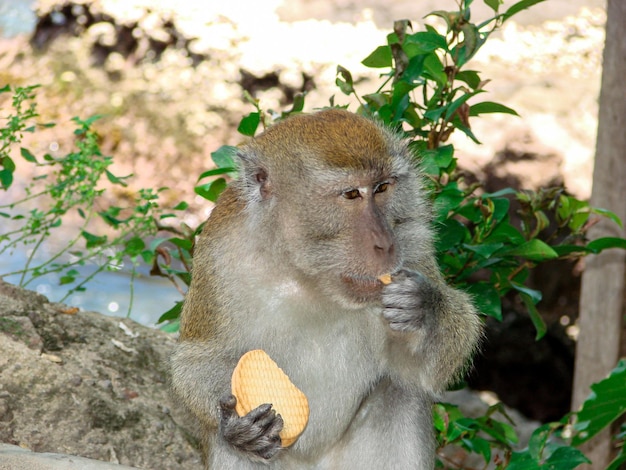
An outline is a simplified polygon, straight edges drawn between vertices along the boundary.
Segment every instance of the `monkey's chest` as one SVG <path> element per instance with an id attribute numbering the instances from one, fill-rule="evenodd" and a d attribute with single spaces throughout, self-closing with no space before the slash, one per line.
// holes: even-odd
<path id="1" fill-rule="evenodd" d="M 314 327 L 296 329 L 290 328 L 278 333 L 279 337 L 274 334 L 269 335 L 269 341 L 264 341 L 262 346 L 287 374 L 295 385 L 305 393 L 309 402 L 310 412 L 309 423 L 306 430 L 301 437 L 302 444 L 323 446 L 333 442 L 345 431 L 372 387 L 379 381 L 382 369 L 381 358 L 384 339 L 377 334 L 377 329 L 370 324 L 368 319 L 359 319 L 359 321 L 336 321 Z"/>

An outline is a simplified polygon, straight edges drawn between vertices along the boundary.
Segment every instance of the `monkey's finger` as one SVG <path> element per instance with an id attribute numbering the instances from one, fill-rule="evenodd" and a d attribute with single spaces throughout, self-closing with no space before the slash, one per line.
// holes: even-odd
<path id="1" fill-rule="evenodd" d="M 234 410 L 236 406 L 237 402 L 237 400 L 235 396 L 231 394 L 226 394 L 220 399 L 219 404 L 221 409 L 224 410 Z"/>
<path id="2" fill-rule="evenodd" d="M 390 328 L 395 331 L 408 331 L 417 330 L 423 322 L 423 315 L 420 315 L 416 310 L 408 310 L 400 308 L 385 308 L 383 312 L 383 316 L 388 322 Z"/>
<path id="3" fill-rule="evenodd" d="M 239 416 L 238 415 L 235 410 L 235 408 L 237 401 L 235 396 L 230 394 L 223 396 L 220 400 L 219 404 L 221 419 L 223 423 L 227 422 Z"/>
<path id="4" fill-rule="evenodd" d="M 383 309 L 383 318 L 389 322 L 402 323 L 414 322 L 415 320 L 419 320 L 420 315 L 417 309 L 418 306 L 411 303 L 410 305 L 394 306 L 388 306 Z"/>
<path id="5" fill-rule="evenodd" d="M 274 435 L 278 436 L 280 432 L 281 432 L 284 426 L 284 421 L 281 415 L 280 414 L 276 414 L 274 420 L 270 423 L 268 428 L 267 431 L 269 435 Z"/>
<path id="6" fill-rule="evenodd" d="M 258 453 L 264 459 L 269 460 L 273 458 L 277 453 L 281 451 L 281 444 L 280 437 L 276 435 L 276 440 L 271 440 L 273 441 Z"/>
<path id="7" fill-rule="evenodd" d="M 247 413 L 246 417 L 255 422 L 260 423 L 265 423 L 275 419 L 276 413 L 271 404 L 263 404 Z"/>
<path id="8" fill-rule="evenodd" d="M 259 436 L 263 436 L 275 442 L 277 437 L 279 439 L 279 434 L 284 425 L 283 418 L 272 409 L 269 409 L 269 411 L 259 415 L 253 414 L 253 412 L 249 413 L 245 418 L 247 420 L 251 420 L 250 422 L 254 429 L 258 432 Z M 263 408 L 266 405 L 262 405 Z"/>

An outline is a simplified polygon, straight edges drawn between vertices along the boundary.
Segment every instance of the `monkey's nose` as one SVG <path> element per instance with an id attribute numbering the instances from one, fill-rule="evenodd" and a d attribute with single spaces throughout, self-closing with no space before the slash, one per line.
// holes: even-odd
<path id="1" fill-rule="evenodd" d="M 378 255 L 391 256 L 395 255 L 395 245 L 392 240 L 377 240 L 374 246 L 374 250 Z"/>

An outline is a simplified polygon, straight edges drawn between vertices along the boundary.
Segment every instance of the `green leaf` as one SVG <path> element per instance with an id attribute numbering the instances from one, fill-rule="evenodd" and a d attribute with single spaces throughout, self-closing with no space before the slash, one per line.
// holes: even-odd
<path id="1" fill-rule="evenodd" d="M 573 428 L 579 432 L 573 438 L 572 444 L 577 446 L 590 439 L 608 426 L 626 412 L 626 359 L 622 359 L 607 378 L 591 386 L 592 393 L 583 404 L 581 410 L 576 414 L 577 421 Z"/>
<path id="2" fill-rule="evenodd" d="M 83 121 L 81 121 L 78 117 L 72 119 L 76 122 L 85 124 L 86 126 L 90 126 L 96 121 L 104 117 L 104 115 L 98 114 L 89 117 Z"/>
<path id="3" fill-rule="evenodd" d="M 156 323 L 161 323 L 167 321 L 177 320 L 179 317 L 182 310 L 183 305 L 183 301 L 178 301 L 173 307 L 162 314 Z"/>
<path id="4" fill-rule="evenodd" d="M 75 269 L 69 269 L 68 271 L 64 273 L 64 275 L 60 277 L 59 281 L 59 285 L 64 285 L 69 284 L 75 282 L 80 273 Z"/>
<path id="5" fill-rule="evenodd" d="M 119 207 L 113 206 L 106 211 L 98 212 L 98 214 L 105 222 L 113 227 L 117 228 L 123 221 L 117 218 L 121 210 Z"/>
<path id="6" fill-rule="evenodd" d="M 451 144 L 449 145 L 444 145 L 437 148 L 436 152 L 434 157 L 435 161 L 439 168 L 444 169 L 448 169 L 454 161 L 454 148 Z"/>
<path id="7" fill-rule="evenodd" d="M 480 454 L 487 463 L 491 460 L 491 448 L 490 443 L 486 440 L 482 438 L 477 437 L 470 439 L 463 439 L 463 443 L 467 449 L 474 453 Z"/>
<path id="8" fill-rule="evenodd" d="M 367 94 L 362 97 L 365 101 L 371 108 L 376 109 L 380 108 L 388 103 L 389 95 L 382 93 L 375 93 L 371 94 Z"/>
<path id="9" fill-rule="evenodd" d="M 450 12 L 441 10 L 437 10 L 430 13 L 426 15 L 426 17 L 431 16 L 437 16 L 443 19 L 446 23 L 449 31 L 451 30 L 452 25 L 458 22 L 460 15 L 458 11 Z"/>
<path id="10" fill-rule="evenodd" d="M 402 46 L 403 49 L 409 58 L 412 58 L 418 55 L 422 55 L 432 53 L 439 48 L 447 51 L 447 44 L 445 36 L 443 36 L 436 32 L 429 32 L 419 32 L 406 36 L 405 40 Z"/>
<path id="11" fill-rule="evenodd" d="M 513 256 L 519 256 L 532 261 L 543 261 L 558 258 L 558 254 L 548 245 L 544 242 L 538 239 L 533 239 L 523 244 L 501 253 L 502 255 Z"/>
<path id="12" fill-rule="evenodd" d="M 451 219 L 446 219 L 436 226 L 438 236 L 436 240 L 437 251 L 439 252 L 448 250 L 459 244 L 469 236 L 467 228 L 462 223 L 455 219 L 449 218 Z"/>
<path id="13" fill-rule="evenodd" d="M 536 330 L 536 340 L 540 339 L 547 333 L 547 327 L 543 319 L 540 315 L 535 306 L 534 297 L 528 294 L 527 292 L 532 290 L 520 285 L 516 283 L 512 283 L 513 288 L 517 290 L 527 309 L 532 322 Z M 542 294 L 539 291 L 539 296 Z M 538 291 L 533 291 L 537 293 Z"/>
<path id="14" fill-rule="evenodd" d="M 11 172 L 15 171 L 16 167 L 15 163 L 14 162 L 10 157 L 6 156 L 5 156 L 0 160 L 0 164 L 7 170 Z"/>
<path id="15" fill-rule="evenodd" d="M 104 245 L 108 239 L 106 235 L 100 236 L 95 235 L 88 232 L 82 229 L 81 235 L 86 241 L 86 248 L 92 248 Z"/>
<path id="16" fill-rule="evenodd" d="M 221 193 L 227 186 L 226 179 L 220 178 L 212 182 L 204 185 L 199 185 L 194 188 L 194 192 L 200 196 L 215 203 Z"/>
<path id="17" fill-rule="evenodd" d="M 534 430 L 529 440 L 528 449 L 529 454 L 535 459 L 541 459 L 543 450 L 553 430 L 553 426 L 549 423 L 542 425 Z"/>
<path id="18" fill-rule="evenodd" d="M 503 0 L 483 0 L 486 5 L 493 9 L 495 13 L 498 13 L 499 7 L 503 2 Z"/>
<path id="19" fill-rule="evenodd" d="M 625 468 L 622 466 L 626 461 L 626 447 L 622 446 L 622 448 L 620 454 L 607 466 L 606 470 L 619 470 Z"/>
<path id="20" fill-rule="evenodd" d="M 371 54 L 362 61 L 362 64 L 367 67 L 374 68 L 383 68 L 392 66 L 392 57 L 391 48 L 387 45 L 377 47 Z"/>
<path id="21" fill-rule="evenodd" d="M 128 240 L 125 244 L 125 251 L 129 256 L 133 257 L 138 255 L 145 249 L 145 244 L 143 240 L 136 236 Z"/>
<path id="22" fill-rule="evenodd" d="M 440 107 L 428 109 L 424 114 L 424 117 L 434 122 L 438 120 L 446 109 L 446 108 L 447 107 L 444 106 Z"/>
<path id="23" fill-rule="evenodd" d="M 590 212 L 601 215 L 608 218 L 614 222 L 621 228 L 623 228 L 623 226 L 622 222 L 618 216 L 613 212 L 605 209 L 599 208 L 592 208 Z"/>
<path id="24" fill-rule="evenodd" d="M 468 286 L 467 291 L 472 295 L 474 302 L 480 313 L 494 318 L 502 322 L 501 296 L 494 286 L 488 282 L 478 282 Z"/>
<path id="25" fill-rule="evenodd" d="M 545 462 L 543 467 L 547 469 L 553 469 L 566 470 L 573 469 L 584 463 L 591 463 L 589 459 L 579 450 L 568 446 L 560 446 L 555 450 Z"/>
<path id="26" fill-rule="evenodd" d="M 436 430 L 442 433 L 446 431 L 447 427 L 447 414 L 444 405 L 440 404 L 441 403 L 436 403 L 433 407 L 433 423 Z"/>
<path id="27" fill-rule="evenodd" d="M 557 245 L 552 247 L 559 256 L 560 257 L 564 257 L 573 254 L 577 256 L 582 256 L 586 254 L 591 253 L 591 250 L 589 250 L 585 247 L 577 245 Z"/>
<path id="28" fill-rule="evenodd" d="M 410 100 L 408 95 L 415 87 L 415 85 L 408 83 L 404 81 L 400 81 L 395 84 L 393 89 L 392 98 L 390 105 L 393 110 L 395 115 L 396 121 L 400 120 L 404 112 L 407 108 Z"/>
<path id="29" fill-rule="evenodd" d="M 294 94 L 293 99 L 292 105 L 291 109 L 283 112 L 281 117 L 286 117 L 292 114 L 299 113 L 304 109 L 305 99 L 305 93 L 299 92 Z"/>
<path id="30" fill-rule="evenodd" d="M 508 246 L 513 246 L 525 244 L 525 239 L 519 231 L 507 221 L 503 220 L 502 222 L 498 223 L 488 236 L 483 241 L 483 243 L 495 243 L 504 242 Z"/>
<path id="31" fill-rule="evenodd" d="M 478 103 L 474 104 L 470 107 L 470 116 L 477 116 L 481 114 L 494 113 L 503 113 L 518 116 L 520 115 L 513 109 L 501 104 L 493 102 L 487 101 Z"/>
<path id="32" fill-rule="evenodd" d="M 337 69 L 337 73 L 336 84 L 345 95 L 350 95 L 355 92 L 353 85 L 353 79 L 351 73 L 345 68 L 338 64 Z"/>
<path id="33" fill-rule="evenodd" d="M 532 457 L 526 450 L 521 452 L 513 452 L 508 465 L 506 468 L 508 470 L 540 470 L 539 462 L 532 458 Z"/>
<path id="34" fill-rule="evenodd" d="M 189 206 L 188 202 L 182 201 L 172 208 L 174 209 L 172 210 L 178 210 L 176 211 L 182 210 L 186 210 Z"/>
<path id="35" fill-rule="evenodd" d="M 451 119 L 450 118 L 459 107 L 469 99 L 481 91 L 477 91 L 475 92 L 467 93 L 456 99 L 449 104 L 446 111 L 445 118 L 447 120 Z"/>
<path id="36" fill-rule="evenodd" d="M 239 124 L 238 128 L 238 132 L 246 136 L 254 136 L 260 122 L 260 112 L 253 112 L 242 118 Z"/>
<path id="37" fill-rule="evenodd" d="M 498 191 L 491 193 L 486 193 L 481 196 L 483 199 L 490 198 L 499 198 L 503 196 L 517 194 L 516 190 L 512 188 L 505 188 Z"/>
<path id="38" fill-rule="evenodd" d="M 422 75 L 424 68 L 424 61 L 426 56 L 422 55 L 418 55 L 410 58 L 405 70 L 402 76 L 402 80 L 406 81 L 409 83 L 415 84 L 415 83 L 419 84 L 423 83 Z"/>
<path id="39" fill-rule="evenodd" d="M 464 125 L 456 115 L 452 122 L 454 126 L 454 127 L 462 132 L 471 139 L 475 143 L 480 145 L 481 143 L 476 137 L 473 133 L 470 128 Z"/>
<path id="40" fill-rule="evenodd" d="M 592 241 L 587 244 L 586 247 L 588 250 L 595 254 L 599 253 L 604 250 L 612 248 L 617 248 L 626 249 L 626 239 L 622 238 L 614 237 L 604 237 Z"/>
<path id="41" fill-rule="evenodd" d="M 455 211 L 464 200 L 464 196 L 462 191 L 457 188 L 455 184 L 447 184 L 436 197 L 434 204 L 434 208 L 437 219 L 446 219 L 451 211 Z"/>
<path id="42" fill-rule="evenodd" d="M 233 167 L 225 167 L 221 168 L 218 168 L 210 170 L 204 172 L 199 176 L 197 181 L 199 181 L 204 178 L 219 175 L 236 173 L 237 169 Z"/>
<path id="43" fill-rule="evenodd" d="M 481 429 L 497 441 L 508 446 L 514 445 L 518 442 L 518 438 L 514 428 L 510 424 L 491 419 L 488 423 L 481 423 Z"/>
<path id="44" fill-rule="evenodd" d="M 105 170 L 106 175 L 108 180 L 112 183 L 114 184 L 118 184 L 126 188 L 127 184 L 127 183 L 123 180 L 128 178 L 132 175 L 130 175 L 123 177 L 118 177 L 112 173 L 108 170 Z"/>
<path id="45" fill-rule="evenodd" d="M 444 87 L 447 83 L 447 76 L 444 70 L 444 67 L 439 57 L 434 52 L 429 54 L 428 54 L 424 61 L 425 70 L 430 76 L 434 80 Z"/>
<path id="46" fill-rule="evenodd" d="M 37 163 L 37 160 L 35 156 L 27 149 L 21 146 L 20 151 L 22 157 L 29 162 L 33 163 Z"/>
<path id="47" fill-rule="evenodd" d="M 158 237 L 151 240 L 151 241 L 149 245 L 148 250 L 153 253 L 154 253 L 159 246 L 163 243 L 169 240 L 169 238 Z"/>
<path id="48" fill-rule="evenodd" d="M 7 189 L 12 185 L 13 179 L 13 172 L 6 169 L 2 169 L 4 170 L 0 170 L 0 185 L 1 185 L 3 189 Z"/>
<path id="49" fill-rule="evenodd" d="M 514 15 L 521 11 L 546 0 L 523 0 L 511 6 L 503 15 L 503 21 L 505 21 Z"/>
<path id="50" fill-rule="evenodd" d="M 457 73 L 455 77 L 457 81 L 458 80 L 464 82 L 474 91 L 479 85 L 481 81 L 479 76 L 476 71 L 469 70 L 465 70 Z M 471 109 L 470 114 L 471 116 Z"/>
<path id="51" fill-rule="evenodd" d="M 541 291 L 529 288 L 521 284 L 512 281 L 511 285 L 514 289 L 521 293 L 523 293 L 529 297 L 533 303 L 533 304 L 537 304 L 542 299 L 542 295 Z"/>
<path id="52" fill-rule="evenodd" d="M 168 333 L 176 333 L 179 331 L 180 327 L 180 321 L 178 319 L 171 321 L 161 326 L 160 327 L 161 330 Z"/>
<path id="53" fill-rule="evenodd" d="M 463 39 L 464 58 L 463 63 L 470 59 L 476 52 L 482 43 L 480 41 L 478 28 L 473 24 L 468 22 L 461 25 L 460 29 L 463 33 L 464 41 Z"/>
<path id="54" fill-rule="evenodd" d="M 464 248 L 477 254 L 483 258 L 488 259 L 493 255 L 499 251 L 504 247 L 504 243 L 479 243 L 481 244 L 474 245 L 464 244 L 463 246 Z"/>
<path id="55" fill-rule="evenodd" d="M 237 147 L 227 145 L 223 145 L 215 151 L 211 153 L 211 158 L 218 168 L 232 168 L 236 167 L 236 165 L 233 157 L 237 154 Z"/>
<path id="56" fill-rule="evenodd" d="M 189 272 L 188 271 L 172 270 L 170 271 L 177 276 L 180 280 L 182 280 L 185 285 L 189 286 L 191 281 L 191 276 Z"/>
<path id="57" fill-rule="evenodd" d="M 565 444 L 561 444 L 559 441 L 553 442 L 548 440 L 557 428 L 561 426 L 559 423 L 547 423 L 537 428 L 533 433 L 530 439 L 528 446 L 525 450 L 518 452 L 513 452 L 506 470 L 571 470 L 579 466 L 580 464 L 589 462 L 585 456 L 577 449 Z"/>
<path id="58" fill-rule="evenodd" d="M 193 242 L 190 240 L 177 237 L 172 237 L 167 240 L 176 246 L 188 251 L 191 251 L 193 246 Z"/>

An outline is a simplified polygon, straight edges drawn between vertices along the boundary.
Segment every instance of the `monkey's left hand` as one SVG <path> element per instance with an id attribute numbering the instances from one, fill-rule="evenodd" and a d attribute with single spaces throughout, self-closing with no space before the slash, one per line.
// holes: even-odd
<path id="1" fill-rule="evenodd" d="M 392 330 L 406 332 L 414 331 L 432 324 L 436 321 L 435 315 L 441 300 L 441 293 L 433 283 L 420 273 L 407 270 L 403 270 L 392 277 L 392 282 L 384 287 L 382 291 L 383 315 Z"/>

